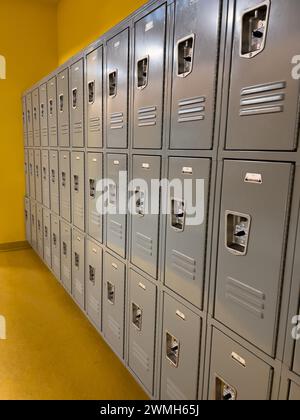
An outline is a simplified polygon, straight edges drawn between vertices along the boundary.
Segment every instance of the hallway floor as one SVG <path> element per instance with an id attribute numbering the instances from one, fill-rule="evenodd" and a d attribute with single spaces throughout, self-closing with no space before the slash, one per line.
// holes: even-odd
<path id="1" fill-rule="evenodd" d="M 6 318 L 6 340 L 0 340 L 0 399 L 56 399 L 63 400 L 67 399 L 124 400 L 147 399 L 146 395 L 73 302 L 46 267 L 41 262 L 32 250 L 15 252 L 0 253 L 0 314 Z"/>

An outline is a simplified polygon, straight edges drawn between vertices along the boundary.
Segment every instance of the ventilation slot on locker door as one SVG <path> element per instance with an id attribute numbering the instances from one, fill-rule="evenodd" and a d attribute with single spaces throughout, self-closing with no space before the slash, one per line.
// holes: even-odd
<path id="1" fill-rule="evenodd" d="M 183 232 L 185 227 L 185 205 L 184 201 L 172 199 L 171 202 L 171 225 L 176 231 Z"/>
<path id="2" fill-rule="evenodd" d="M 226 214 L 226 248 L 232 253 L 236 255 L 246 255 L 248 247 L 249 233 L 250 230 L 251 216 L 229 211 Z"/>
<path id="3" fill-rule="evenodd" d="M 117 69 L 109 74 L 109 96 L 111 97 L 115 97 L 117 94 L 117 80 L 118 76 Z"/>
<path id="4" fill-rule="evenodd" d="M 107 282 L 107 298 L 109 302 L 113 305 L 115 304 L 115 286 L 109 282 Z"/>
<path id="5" fill-rule="evenodd" d="M 91 198 L 95 198 L 96 196 L 96 181 L 94 179 L 90 179 L 89 181 L 90 189 L 90 196 Z"/>
<path id="6" fill-rule="evenodd" d="M 149 58 L 148 56 L 138 61 L 137 66 L 137 85 L 139 89 L 143 89 L 147 86 L 148 82 L 149 68 Z"/>
<path id="7" fill-rule="evenodd" d="M 179 41 L 178 40 L 177 49 L 177 62 L 178 60 L 177 76 L 182 77 L 186 77 L 191 73 L 193 68 L 194 48 L 195 37 L 193 33 L 192 35 Z"/>
<path id="8" fill-rule="evenodd" d="M 89 104 L 92 105 L 95 101 L 95 81 L 92 81 L 88 83 L 88 92 Z"/>
<path id="9" fill-rule="evenodd" d="M 132 322 L 135 327 L 140 331 L 142 330 L 142 310 L 139 306 L 134 303 L 132 303 Z"/>
<path id="10" fill-rule="evenodd" d="M 206 97 L 194 97 L 192 98 L 187 98 L 181 99 L 178 103 L 178 122 L 181 123 L 200 121 L 205 120 L 205 109 Z"/>
<path id="11" fill-rule="evenodd" d="M 216 394 L 215 398 L 218 402 L 218 400 L 228 401 L 237 400 L 237 393 L 236 389 L 222 380 L 221 378 L 217 377 L 216 380 Z"/>
<path id="12" fill-rule="evenodd" d="M 177 368 L 179 364 L 179 363 L 180 343 L 175 336 L 172 335 L 167 332 L 166 335 L 166 355 L 167 359 L 171 364 L 173 366 Z"/>
<path id="13" fill-rule="evenodd" d="M 92 284 L 95 285 L 95 268 L 90 265 L 89 266 L 89 279 Z"/>

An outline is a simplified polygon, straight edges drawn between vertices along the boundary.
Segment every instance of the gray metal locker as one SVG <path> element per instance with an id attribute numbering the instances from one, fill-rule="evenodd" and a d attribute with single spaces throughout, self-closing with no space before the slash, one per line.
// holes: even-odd
<path id="1" fill-rule="evenodd" d="M 294 372 L 298 374 L 300 377 L 300 340 L 297 340 L 296 343 L 294 359 L 294 363 L 293 368 Z"/>
<path id="2" fill-rule="evenodd" d="M 66 288 L 70 294 L 72 290 L 72 231 L 70 226 L 66 222 L 61 221 L 60 227 L 61 239 L 60 243 L 61 257 L 61 281 L 65 288 Z"/>
<path id="3" fill-rule="evenodd" d="M 24 202 L 25 210 L 25 225 L 26 239 L 29 244 L 31 243 L 31 215 L 30 202 L 29 198 L 25 198 Z"/>
<path id="4" fill-rule="evenodd" d="M 90 240 L 87 240 L 86 267 L 86 311 L 91 320 L 92 320 L 99 330 L 101 329 L 101 308 L 102 286 L 102 248 Z"/>
<path id="5" fill-rule="evenodd" d="M 43 209 L 41 205 L 37 204 L 37 247 L 38 253 L 42 260 L 44 257 L 44 248 L 43 239 L 44 235 L 43 228 Z"/>
<path id="6" fill-rule="evenodd" d="M 182 0 L 176 2 L 175 13 L 174 60 L 173 68 L 171 134 L 170 149 L 211 149 L 213 144 L 213 133 L 215 106 L 215 97 L 217 77 L 218 51 L 219 30 L 221 11 L 221 0 L 202 0 L 198 1 Z"/>
<path id="7" fill-rule="evenodd" d="M 52 265 L 51 245 L 52 247 L 51 230 L 51 220 L 50 211 L 44 208 L 43 211 L 43 220 L 44 240 L 44 260 L 50 269 Z"/>
<path id="8" fill-rule="evenodd" d="M 34 151 L 33 149 L 29 149 L 28 153 L 29 155 L 29 170 L 30 188 L 30 197 L 33 199 L 35 199 L 36 195 L 35 188 L 35 170 L 34 155 Z"/>
<path id="9" fill-rule="evenodd" d="M 35 172 L 35 182 L 36 196 L 36 200 L 40 203 L 42 203 L 43 194 L 42 193 L 42 181 L 41 162 L 41 151 L 39 150 L 35 150 L 34 152 Z"/>
<path id="10" fill-rule="evenodd" d="M 128 170 L 127 155 L 121 154 L 107 154 L 107 179 L 114 181 L 109 188 L 109 211 L 106 217 L 107 230 L 106 234 L 107 236 L 107 247 L 115 252 L 122 257 L 125 258 L 126 254 L 126 249 L 127 215 L 122 213 L 118 204 L 118 198 L 121 192 L 120 187 L 119 176 L 127 185 L 127 177 L 128 179 L 127 170 Z M 126 208 L 127 206 L 127 196 L 126 198 Z M 126 171 L 126 177 L 124 176 Z M 123 172 L 123 174 L 119 174 Z"/>
<path id="11" fill-rule="evenodd" d="M 166 6 L 165 4 L 149 14 L 135 24 L 135 64 L 134 87 L 134 133 L 133 144 L 134 148 L 147 149 L 160 149 L 162 145 L 163 115 L 164 82 L 165 68 Z"/>
<path id="12" fill-rule="evenodd" d="M 50 147 L 54 147 L 58 146 L 58 132 L 57 109 L 57 83 L 56 76 L 47 82 L 48 105 L 48 121 L 49 139 L 49 143 Z"/>
<path id="13" fill-rule="evenodd" d="M 51 240 L 52 262 L 52 270 L 58 280 L 60 281 L 61 276 L 60 255 L 60 222 L 58 217 L 53 214 L 51 214 Z"/>
<path id="14" fill-rule="evenodd" d="M 300 4 L 298 0 L 289 0 L 288 5 L 280 0 L 237 0 L 233 25 L 233 46 L 231 62 L 231 72 L 226 145 L 226 149 L 251 150 L 295 150 L 298 142 L 299 98 L 299 78 L 293 78 L 293 67 L 291 61 L 295 55 L 299 41 L 300 31 L 299 24 Z"/>
<path id="15" fill-rule="evenodd" d="M 70 112 L 70 124 L 72 144 L 73 147 L 84 147 L 84 112 L 83 71 L 84 71 L 83 64 L 83 58 L 70 67 L 70 90 L 69 94 Z"/>
<path id="16" fill-rule="evenodd" d="M 292 401 L 299 401 L 300 399 L 300 386 L 292 382 L 291 381 L 290 387 L 289 400 Z"/>
<path id="17" fill-rule="evenodd" d="M 31 201 L 31 206 L 30 210 L 31 218 L 31 245 L 36 252 L 37 250 L 37 218 L 36 207 L 36 203 L 35 201 Z"/>
<path id="18" fill-rule="evenodd" d="M 49 158 L 49 154 L 48 150 L 42 150 L 41 154 L 42 156 L 42 183 L 43 201 L 43 205 L 48 208 L 50 209 L 50 175 Z"/>
<path id="19" fill-rule="evenodd" d="M 29 172 L 30 174 L 29 163 L 29 153 L 28 149 L 25 149 L 24 152 L 24 161 L 25 167 L 24 165 L 25 171 L 25 193 L 26 197 L 30 198 L 30 177 Z"/>
<path id="20" fill-rule="evenodd" d="M 169 165 L 168 178 L 171 183 L 174 180 L 180 180 L 182 183 L 181 191 L 170 191 L 169 202 L 170 212 L 167 223 L 166 259 L 165 278 L 165 282 L 166 286 L 173 290 L 196 306 L 201 308 L 202 304 L 205 269 L 205 264 L 207 233 L 207 221 L 209 197 L 211 160 L 207 159 L 179 158 L 174 157 L 169 159 Z M 196 207 L 198 214 L 194 221 L 191 212 Z M 195 201 L 190 201 L 197 199 L 197 204 L 195 207 Z"/>
<path id="21" fill-rule="evenodd" d="M 46 83 L 42 85 L 41 85 L 39 89 L 39 93 L 40 113 L 40 120 L 41 142 L 41 146 L 46 148 L 49 144 L 48 131 L 48 104 L 47 89 L 47 85 Z"/>
<path id="22" fill-rule="evenodd" d="M 26 96 L 23 96 L 22 99 L 22 104 L 23 126 L 23 130 L 24 146 L 27 147 L 28 145 L 27 125 L 27 117 L 26 100 Z"/>
<path id="23" fill-rule="evenodd" d="M 102 306 L 103 310 L 103 335 L 107 341 L 118 355 L 123 359 L 124 353 L 124 325 L 125 303 L 125 265 L 111 255 L 106 253 L 104 257 L 103 297 L 103 302 Z"/>
<path id="24" fill-rule="evenodd" d="M 72 174 L 71 178 L 72 188 L 72 215 L 73 225 L 84 232 L 85 226 L 85 165 L 85 161 L 84 163 L 85 156 L 84 152 L 72 152 L 72 157 L 71 170 Z"/>
<path id="25" fill-rule="evenodd" d="M 221 215 L 218 257 L 217 286 L 215 308 L 215 317 L 245 339 L 269 354 L 273 355 L 276 332 L 276 323 L 280 300 L 282 277 L 282 269 L 285 251 L 285 238 L 289 213 L 289 202 L 293 173 L 291 164 L 282 163 L 245 161 L 225 161 L 223 176 Z"/>
<path id="26" fill-rule="evenodd" d="M 164 299 L 163 332 L 161 379 L 161 386 L 160 395 L 162 400 L 197 400 L 197 394 L 199 371 L 199 366 L 200 340 L 202 325 L 200 317 L 195 314 L 176 300 L 165 294 Z"/>
<path id="27" fill-rule="evenodd" d="M 65 219 L 66 221 L 71 222 L 71 171 L 70 152 L 66 151 L 59 151 L 59 158 L 60 180 L 60 213 L 61 217 Z"/>
<path id="28" fill-rule="evenodd" d="M 60 210 L 59 197 L 59 161 L 58 152 L 53 150 L 52 149 L 49 153 L 50 163 L 50 192 L 51 210 L 55 213 L 59 215 Z"/>
<path id="29" fill-rule="evenodd" d="M 30 93 L 29 92 L 26 96 L 26 101 L 27 121 L 27 127 L 28 145 L 29 147 L 33 147 L 34 146 L 33 127 L 33 115 L 32 98 L 32 94 Z"/>
<path id="30" fill-rule="evenodd" d="M 85 306 L 85 235 L 74 229 L 73 228 L 72 239 L 72 295 L 80 307 L 84 310 Z"/>
<path id="31" fill-rule="evenodd" d="M 86 98 L 87 120 L 87 147 L 92 148 L 103 148 L 103 47 L 101 46 L 86 56 Z"/>
<path id="32" fill-rule="evenodd" d="M 269 400 L 272 381 L 272 368 L 256 356 L 219 331 L 214 328 L 213 333 L 211 354 L 210 369 L 209 400 Z"/>
<path id="33" fill-rule="evenodd" d="M 98 182 L 102 180 L 103 176 L 103 157 L 102 153 L 87 153 L 87 185 L 86 187 L 88 192 L 87 211 L 87 233 L 93 238 L 97 241 L 102 243 L 102 229 L 103 219 L 102 214 L 98 212 L 97 207 L 97 201 L 101 192 L 97 192 L 97 186 Z"/>
<path id="34" fill-rule="evenodd" d="M 36 147 L 40 147 L 41 143 L 40 126 L 40 113 L 39 94 L 39 90 L 38 88 L 33 91 L 32 96 L 33 116 L 33 124 L 34 142 L 34 146 Z"/>
<path id="35" fill-rule="evenodd" d="M 70 147 L 70 136 L 69 105 L 69 70 L 65 69 L 64 71 L 60 73 L 57 77 L 57 104 L 58 126 L 58 138 L 60 147 Z"/>
<path id="36" fill-rule="evenodd" d="M 151 200 L 151 182 L 153 179 L 160 180 L 161 172 L 161 158 L 157 156 L 136 156 L 133 156 L 133 179 L 141 179 L 145 181 L 148 188 L 149 194 L 141 187 L 137 186 L 132 192 L 134 196 L 135 214 L 132 215 L 132 239 L 131 262 L 138 267 L 153 277 L 157 279 L 158 263 L 159 239 L 159 215 L 160 199 L 159 194 L 152 197 L 155 201 Z M 155 210 L 152 215 L 151 209 Z"/>
<path id="37" fill-rule="evenodd" d="M 128 100 L 129 82 L 128 78 L 129 72 L 129 30 L 127 29 L 108 41 L 106 52 L 107 56 L 106 71 L 107 97 L 107 115 L 106 126 L 107 148 L 127 148 L 128 142 Z"/>
<path id="38" fill-rule="evenodd" d="M 155 339 L 157 290 L 156 286 L 133 271 L 131 271 L 129 287 L 130 291 L 128 304 L 129 308 L 129 365 L 152 396 L 153 392 L 154 370 Z"/>

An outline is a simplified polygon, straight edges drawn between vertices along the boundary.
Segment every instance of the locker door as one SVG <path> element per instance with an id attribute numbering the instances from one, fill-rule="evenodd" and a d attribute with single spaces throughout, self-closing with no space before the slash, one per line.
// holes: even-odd
<path id="1" fill-rule="evenodd" d="M 111 249 L 125 259 L 126 253 L 127 214 L 122 214 L 118 205 L 118 198 L 120 193 L 122 192 L 120 188 L 119 177 L 123 180 L 125 179 L 126 186 L 128 177 L 127 172 L 128 167 L 127 160 L 127 155 L 121 154 L 107 154 L 107 179 L 114 181 L 109 190 L 109 211 L 106 218 L 107 228 L 107 247 Z"/>
<path id="2" fill-rule="evenodd" d="M 27 147 L 28 145 L 27 125 L 27 117 L 26 100 L 26 96 L 22 97 L 22 103 L 23 121 L 23 130 L 24 146 Z"/>
<path id="3" fill-rule="evenodd" d="M 60 151 L 59 155 L 60 163 L 59 168 L 60 166 L 60 213 L 61 217 L 65 219 L 66 221 L 71 222 L 71 184 L 70 179 L 71 175 L 70 152 L 66 151 Z"/>
<path id="4" fill-rule="evenodd" d="M 129 365 L 150 393 L 153 394 L 154 366 L 155 336 L 156 314 L 156 299 L 157 293 L 156 286 L 131 270 L 129 309 L 130 316 L 129 321 Z"/>
<path id="5" fill-rule="evenodd" d="M 160 149 L 162 145 L 163 115 L 163 103 L 165 64 L 166 7 L 165 4 L 139 21 L 135 25 L 135 64 L 134 87 L 134 148 L 147 149 Z"/>
<path id="6" fill-rule="evenodd" d="M 73 225 L 84 232 L 85 226 L 85 188 L 84 173 L 85 169 L 84 158 L 84 152 L 73 152 L 72 155 L 72 215 Z"/>
<path id="7" fill-rule="evenodd" d="M 102 227 L 103 219 L 102 214 L 99 214 L 97 207 L 97 201 L 101 192 L 97 192 L 97 186 L 98 182 L 102 180 L 103 176 L 103 155 L 100 153 L 88 153 L 87 158 L 87 162 L 88 166 L 87 170 L 88 174 L 87 184 L 88 198 L 88 210 L 88 231 L 89 235 L 97 241 L 102 243 Z"/>
<path id="8" fill-rule="evenodd" d="M 294 366 L 293 368 L 294 372 L 300 375 L 300 340 L 297 340 L 296 342 L 296 346 L 294 358 Z"/>
<path id="9" fill-rule="evenodd" d="M 224 165 L 219 247 L 215 314 L 216 318 L 240 335 L 272 356 L 276 330 L 276 324 L 282 280 L 282 262 L 284 258 L 286 229 L 289 212 L 289 197 L 292 180 L 292 165 L 283 163 L 235 161 L 226 161 Z"/>
<path id="10" fill-rule="evenodd" d="M 39 89 L 40 114 L 40 118 L 41 140 L 41 146 L 46 148 L 49 144 L 48 135 L 48 107 L 47 88 L 47 84 L 43 84 Z"/>
<path id="11" fill-rule="evenodd" d="M 49 157 L 49 152 L 46 150 L 42 150 L 42 181 L 43 201 L 43 205 L 48 208 L 50 208 L 50 178 Z"/>
<path id="12" fill-rule="evenodd" d="M 31 243 L 31 217 L 30 204 L 30 200 L 27 198 L 26 197 L 24 201 L 25 207 L 25 221 L 26 235 L 26 239 L 29 244 Z"/>
<path id="13" fill-rule="evenodd" d="M 37 251 L 37 221 L 36 204 L 33 200 L 31 203 L 31 212 L 30 210 L 31 216 L 31 244 L 34 250 Z"/>
<path id="14" fill-rule="evenodd" d="M 166 400 L 197 400 L 198 377 L 200 344 L 200 337 L 202 325 L 200 317 L 172 298 L 165 294 L 164 300 L 163 337 L 162 357 L 161 388 L 161 399 Z"/>
<path id="15" fill-rule="evenodd" d="M 300 386 L 292 382 L 290 387 L 290 391 L 289 400 L 292 401 L 299 401 L 300 399 Z"/>
<path id="16" fill-rule="evenodd" d="M 50 269 L 52 265 L 51 247 L 52 243 L 51 234 L 51 222 L 50 213 L 47 209 L 43 209 L 43 220 L 44 240 L 44 260 Z"/>
<path id="17" fill-rule="evenodd" d="M 36 147 L 40 147 L 41 143 L 40 128 L 40 113 L 39 94 L 39 89 L 35 89 L 32 94 L 33 110 L 33 121 L 34 141 L 34 146 Z"/>
<path id="18" fill-rule="evenodd" d="M 86 273 L 86 311 L 88 315 L 100 331 L 101 325 L 101 306 L 102 284 L 102 248 L 96 245 L 91 240 L 87 240 L 87 250 Z"/>
<path id="19" fill-rule="evenodd" d="M 217 76 L 219 28 L 221 13 L 220 0 L 202 0 L 195 2 L 188 0 L 176 1 L 173 77 L 171 128 L 171 149 L 212 149 L 213 135 L 215 99 Z"/>
<path id="20" fill-rule="evenodd" d="M 43 230 L 43 211 L 42 206 L 38 204 L 37 207 L 37 247 L 39 256 L 43 259 L 44 257 L 44 252 L 43 235 L 44 237 Z"/>
<path id="21" fill-rule="evenodd" d="M 84 147 L 84 122 L 83 117 L 84 113 L 83 109 L 84 109 L 83 81 L 83 59 L 82 59 L 71 66 L 70 71 L 70 121 L 72 144 L 73 147 Z"/>
<path id="22" fill-rule="evenodd" d="M 36 195 L 35 188 L 35 170 L 34 155 L 34 151 L 33 149 L 29 149 L 29 170 L 30 188 L 30 197 L 33 199 L 35 199 Z"/>
<path id="23" fill-rule="evenodd" d="M 128 142 L 128 90 L 129 83 L 128 79 L 129 69 L 129 30 L 126 29 L 107 43 L 107 56 L 106 73 L 107 95 L 107 118 L 106 122 L 107 130 L 107 148 L 127 148 Z"/>
<path id="24" fill-rule="evenodd" d="M 300 3 L 296 0 L 288 1 L 288 8 L 286 3 L 279 0 L 237 0 L 233 23 L 233 45 L 231 61 L 231 74 L 226 145 L 226 149 L 251 150 L 284 150 L 291 151 L 297 148 L 298 127 L 299 97 L 299 80 L 293 77 L 293 67 L 291 61 L 295 55 L 299 41 L 300 31 L 299 25 Z"/>
<path id="25" fill-rule="evenodd" d="M 51 210 L 57 214 L 59 215 L 59 209 L 60 211 L 59 202 L 59 171 L 58 152 L 52 150 L 49 152 L 50 156 L 50 188 L 51 206 Z"/>
<path id="26" fill-rule="evenodd" d="M 69 110 L 69 73 L 68 69 L 67 68 L 57 76 L 57 97 L 58 131 L 59 147 L 70 147 L 70 133 Z"/>
<path id="27" fill-rule="evenodd" d="M 84 310 L 85 306 L 85 239 L 84 235 L 77 230 L 73 229 L 72 240 L 72 294 L 75 300 L 80 307 Z"/>
<path id="28" fill-rule="evenodd" d="M 51 236 L 52 258 L 52 270 L 58 281 L 59 280 L 60 282 L 60 227 L 60 222 L 58 217 L 52 214 L 51 217 Z"/>
<path id="29" fill-rule="evenodd" d="M 160 198 L 158 193 L 151 201 L 150 190 L 151 192 L 151 182 L 153 179 L 160 180 L 161 172 L 161 158 L 157 156 L 133 156 L 133 179 L 141 179 L 145 181 L 148 188 L 149 194 L 141 188 L 137 188 L 132 192 L 134 196 L 136 215 L 132 215 L 132 239 L 131 262 L 138 267 L 157 279 L 158 252 L 159 246 L 159 202 Z M 154 206 L 157 214 L 151 214 L 151 210 Z"/>
<path id="30" fill-rule="evenodd" d="M 34 146 L 33 127 L 33 115 L 32 98 L 32 94 L 30 93 L 29 92 L 26 96 L 26 100 L 27 120 L 27 129 L 28 141 L 28 145 L 29 147 L 33 147 Z"/>
<path id="31" fill-rule="evenodd" d="M 61 281 L 62 283 L 69 293 L 71 293 L 72 287 L 72 279 L 71 275 L 72 267 L 72 246 L 71 248 L 72 240 L 72 234 L 71 227 L 66 223 L 61 221 L 60 227 L 61 237 L 60 247 L 61 251 Z"/>
<path id="32" fill-rule="evenodd" d="M 169 202 L 171 213 L 168 219 L 167 228 L 166 263 L 165 283 L 170 288 L 196 306 L 201 308 L 202 304 L 204 282 L 206 246 L 208 205 L 209 201 L 210 175 L 211 163 L 209 159 L 169 158 L 169 182 L 179 179 L 182 183 L 182 191 L 171 191 Z M 191 210 L 195 205 L 195 199 L 197 202 L 198 220 L 192 221 Z"/>
<path id="33" fill-rule="evenodd" d="M 35 155 L 34 159 L 35 163 L 35 178 L 36 196 L 36 200 L 40 203 L 42 203 L 42 182 L 41 163 L 41 151 L 39 150 L 35 150 L 34 155 Z"/>
<path id="34" fill-rule="evenodd" d="M 25 179 L 26 183 L 25 188 L 26 197 L 30 198 L 30 180 L 29 163 L 29 153 L 28 149 L 25 149 L 24 152 L 25 171 Z"/>
<path id="35" fill-rule="evenodd" d="M 209 400 L 270 400 L 270 390 L 272 378 L 272 369 L 267 364 L 219 331 L 214 328 L 213 333 L 211 356 L 210 371 Z"/>
<path id="36" fill-rule="evenodd" d="M 122 358 L 124 357 L 124 323 L 125 301 L 125 265 L 115 258 L 108 254 L 105 254 L 104 260 L 103 297 L 103 335 L 115 352 Z"/>
<path id="37" fill-rule="evenodd" d="M 87 120 L 88 127 L 87 128 L 87 147 L 92 148 L 103 148 L 103 48 L 102 46 L 87 55 L 86 62 L 87 67 L 86 72 L 86 98 Z"/>
<path id="38" fill-rule="evenodd" d="M 57 123 L 58 125 L 57 116 L 57 84 L 56 77 L 54 77 L 47 83 L 48 103 L 48 123 L 49 137 L 49 141 L 50 147 L 54 147 L 58 146 L 58 142 Z"/>

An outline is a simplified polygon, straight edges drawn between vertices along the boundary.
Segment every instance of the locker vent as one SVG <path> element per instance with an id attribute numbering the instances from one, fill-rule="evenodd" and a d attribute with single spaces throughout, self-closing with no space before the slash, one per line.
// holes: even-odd
<path id="1" fill-rule="evenodd" d="M 74 206 L 74 211 L 76 215 L 80 218 L 83 218 L 84 214 L 84 207 L 81 205 L 77 203 L 75 203 Z"/>
<path id="2" fill-rule="evenodd" d="M 100 306 L 98 301 L 92 296 L 89 298 L 89 302 L 90 308 L 98 314 L 99 312 L 99 310 Z"/>
<path id="3" fill-rule="evenodd" d="M 48 132 L 47 128 L 42 128 L 41 134 L 42 132 L 42 137 L 47 137 L 48 133 Z"/>
<path id="4" fill-rule="evenodd" d="M 172 268 L 173 266 L 175 272 L 180 271 L 180 273 L 190 280 L 192 281 L 195 280 L 196 276 L 196 260 L 185 255 L 175 250 L 172 250 Z"/>
<path id="5" fill-rule="evenodd" d="M 110 222 L 110 231 L 113 235 L 118 237 L 119 239 L 123 239 L 123 228 L 122 224 L 116 222 L 112 220 Z"/>
<path id="6" fill-rule="evenodd" d="M 67 135 L 65 136 L 69 135 L 69 125 L 67 124 L 62 124 L 61 127 L 61 135 L 63 136 Z"/>
<path id="7" fill-rule="evenodd" d="M 167 390 L 166 388 L 167 395 L 169 400 L 174 400 L 187 401 L 187 398 L 175 384 L 169 377 L 167 380 Z"/>
<path id="8" fill-rule="evenodd" d="M 119 324 L 110 316 L 109 316 L 108 320 L 108 324 L 110 329 L 112 332 L 117 338 L 119 341 L 121 338 L 121 329 Z"/>
<path id="9" fill-rule="evenodd" d="M 200 121 L 205 120 L 205 109 L 206 97 L 194 97 L 192 98 L 183 99 L 178 102 L 178 122 L 181 123 Z"/>
<path id="10" fill-rule="evenodd" d="M 51 126 L 50 129 L 50 136 L 53 137 L 54 135 L 54 138 L 57 134 L 57 126 L 55 125 L 53 126 Z"/>
<path id="11" fill-rule="evenodd" d="M 119 112 L 121 113 L 114 113 L 110 114 L 110 129 L 114 130 L 119 129 L 123 129 L 124 127 L 124 116 L 123 112 Z"/>
<path id="12" fill-rule="evenodd" d="M 136 235 L 136 240 L 137 246 L 141 249 L 144 254 L 151 256 L 153 255 L 153 240 L 150 238 L 142 234 L 138 233 Z"/>
<path id="13" fill-rule="evenodd" d="M 83 125 L 82 121 L 78 122 L 77 122 L 73 124 L 73 130 L 74 134 L 81 134 L 83 130 Z"/>
<path id="14" fill-rule="evenodd" d="M 138 126 L 140 127 L 144 127 L 155 126 L 157 122 L 157 107 L 155 106 L 152 106 L 148 107 L 143 107 L 138 110 Z"/>
<path id="15" fill-rule="evenodd" d="M 240 109 L 240 116 L 251 116 L 268 114 L 279 113 L 284 111 L 285 92 L 281 90 L 286 88 L 286 82 L 276 82 L 260 85 L 252 86 L 244 88 L 241 92 Z"/>
<path id="16" fill-rule="evenodd" d="M 99 212 L 93 211 L 91 213 L 91 223 L 96 226 L 99 227 L 101 224 L 101 215 L 97 213 Z"/>
<path id="17" fill-rule="evenodd" d="M 77 279 L 76 278 L 75 285 L 76 290 L 81 296 L 83 293 L 83 286 L 79 280 Z"/>
<path id="18" fill-rule="evenodd" d="M 69 200 L 62 200 L 62 207 L 64 213 L 65 211 L 68 215 L 70 210 L 70 205 L 68 201 Z"/>
<path id="19" fill-rule="evenodd" d="M 101 119 L 98 117 L 94 117 L 96 118 L 90 118 L 89 121 L 89 131 L 92 132 L 100 132 L 101 128 Z"/>
<path id="20" fill-rule="evenodd" d="M 146 371 L 150 371 L 150 359 L 143 349 L 135 342 L 133 342 L 133 355 L 138 361 Z"/>
<path id="21" fill-rule="evenodd" d="M 251 313 L 258 318 L 264 319 L 265 309 L 265 305 L 266 297 L 264 293 L 260 291 L 250 287 L 243 283 L 228 276 L 226 287 L 226 298 L 231 301 L 240 306 L 244 309 Z"/>

